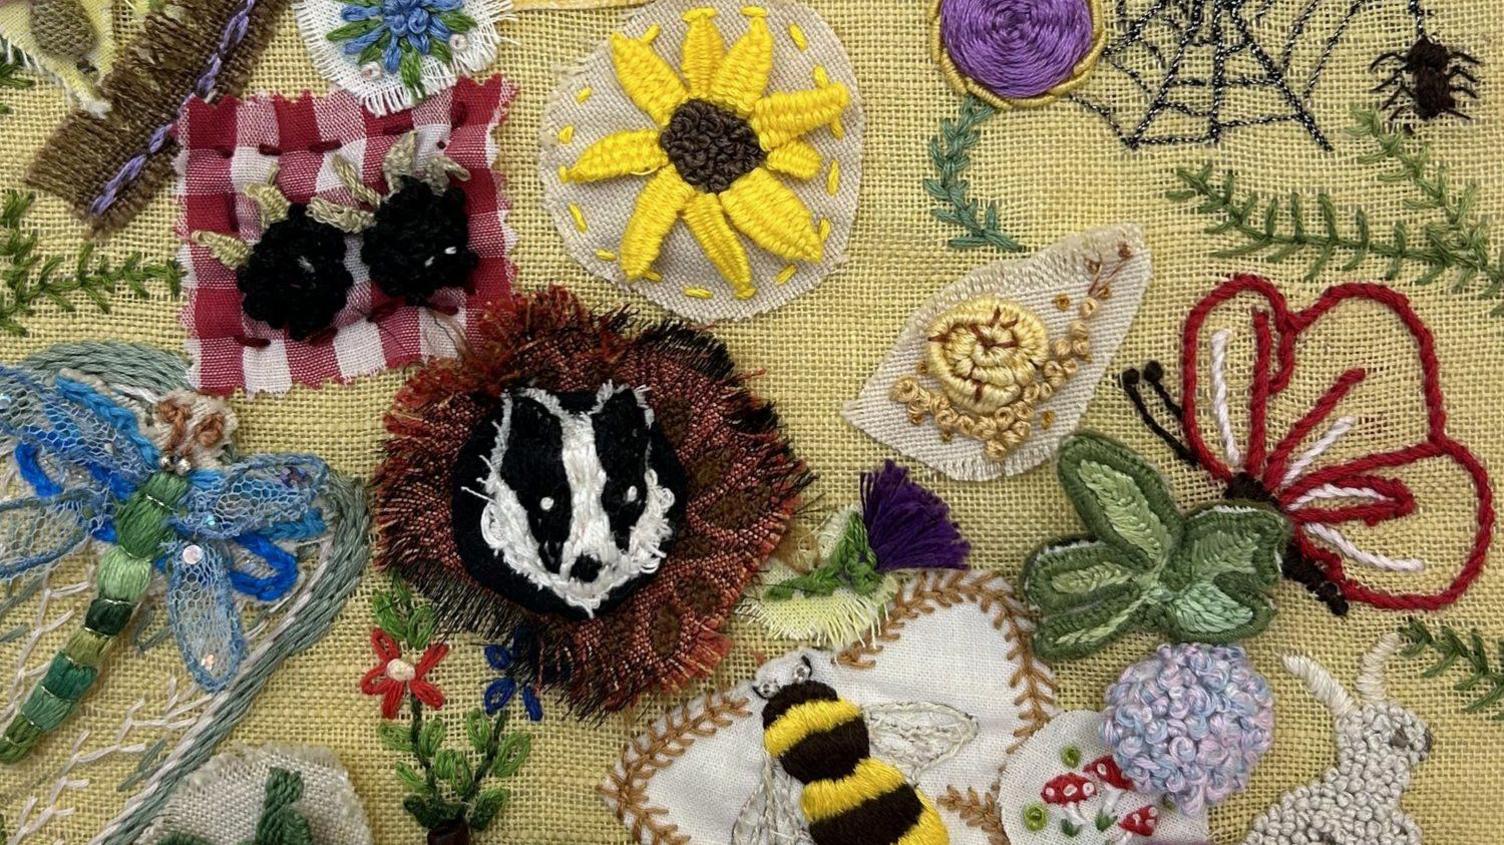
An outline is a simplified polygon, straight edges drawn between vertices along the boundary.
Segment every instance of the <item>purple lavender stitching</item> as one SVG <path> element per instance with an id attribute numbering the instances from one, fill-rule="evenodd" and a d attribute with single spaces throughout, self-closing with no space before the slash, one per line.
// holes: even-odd
<path id="1" fill-rule="evenodd" d="M 944 48 L 962 74 L 988 90 L 1004 98 L 1026 98 L 1041 95 L 1069 77 L 1090 48 L 1093 37 L 1093 21 L 1086 0 L 943 0 L 939 11 Z"/>
<path id="2" fill-rule="evenodd" d="M 117 201 L 119 192 L 137 179 L 148 160 L 159 153 L 164 148 L 181 111 L 194 96 L 207 98 L 213 90 L 224 63 L 225 56 L 245 38 L 249 27 L 249 19 L 257 0 L 245 0 L 227 22 L 216 49 L 209 57 L 208 64 L 191 93 L 182 100 L 173 119 L 154 130 L 146 150 L 126 161 L 115 175 L 105 185 L 102 191 L 90 204 L 89 211 L 92 216 L 100 216 Z"/>

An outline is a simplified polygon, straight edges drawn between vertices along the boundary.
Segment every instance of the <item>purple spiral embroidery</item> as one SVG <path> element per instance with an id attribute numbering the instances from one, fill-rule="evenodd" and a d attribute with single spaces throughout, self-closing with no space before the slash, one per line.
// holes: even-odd
<path id="1" fill-rule="evenodd" d="M 942 0 L 940 11 L 941 33 L 945 49 L 960 72 L 996 95 L 1007 98 L 1026 98 L 1040 95 L 1070 77 L 1077 64 L 1088 51 L 1093 39 L 1092 20 L 1087 0 Z"/>
<path id="2" fill-rule="evenodd" d="M 227 56 L 246 36 L 249 26 L 249 20 L 257 0 L 244 0 L 226 23 L 215 51 L 209 55 L 207 63 L 192 92 L 185 97 L 171 120 L 155 129 L 150 136 L 146 149 L 126 161 L 117 172 L 105 185 L 101 192 L 90 204 L 89 211 L 92 216 L 100 216 L 118 200 L 119 193 L 135 181 L 149 160 L 163 150 L 169 139 L 178 114 L 193 96 L 207 98 L 213 91 Z"/>

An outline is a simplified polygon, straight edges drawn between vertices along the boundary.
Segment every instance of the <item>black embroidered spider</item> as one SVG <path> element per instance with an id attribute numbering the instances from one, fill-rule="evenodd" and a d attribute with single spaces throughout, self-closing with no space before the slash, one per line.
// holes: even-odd
<path id="1" fill-rule="evenodd" d="M 1451 114 L 1466 120 L 1472 119 L 1460 110 L 1459 95 L 1479 99 L 1474 87 L 1479 81 L 1468 69 L 1480 65 L 1479 60 L 1464 52 L 1451 48 L 1423 34 L 1406 52 L 1392 51 L 1379 55 L 1369 67 L 1372 72 L 1387 64 L 1398 63 L 1389 77 L 1372 89 L 1372 94 L 1393 89 L 1381 108 L 1391 109 L 1390 118 L 1391 122 L 1408 110 L 1423 121 L 1429 121 L 1445 114 Z M 1400 97 L 1406 97 L 1408 101 L 1400 102 Z"/>

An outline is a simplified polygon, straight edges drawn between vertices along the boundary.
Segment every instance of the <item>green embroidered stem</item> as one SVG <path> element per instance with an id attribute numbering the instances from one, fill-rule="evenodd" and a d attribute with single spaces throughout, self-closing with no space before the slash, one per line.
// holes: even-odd
<path id="1" fill-rule="evenodd" d="M 182 476 L 161 472 L 152 475 L 120 508 L 114 520 L 118 541 L 102 555 L 97 571 L 98 594 L 89 605 L 84 624 L 54 656 L 43 678 L 38 682 L 0 737 L 0 763 L 11 764 L 25 758 L 41 739 L 62 725 L 97 679 L 106 650 L 126 626 L 149 585 L 158 548 L 172 535 L 168 520 L 179 500 L 187 493 L 188 481 Z"/>
<path id="2" fill-rule="evenodd" d="M 67 313 L 76 310 L 75 299 L 80 294 L 102 312 L 109 313 L 111 297 L 124 285 L 137 297 L 150 297 L 149 284 L 164 284 L 174 297 L 180 293 L 183 270 L 175 260 L 158 263 L 143 262 L 138 254 L 132 254 L 117 266 L 109 258 L 95 255 L 93 245 L 85 242 L 71 263 L 62 256 L 45 256 L 37 252 L 38 232 L 24 227 L 24 219 L 34 199 L 32 195 L 8 189 L 0 206 L 0 330 L 20 337 L 28 333 L 20 321 L 33 313 L 37 305 L 48 301 Z"/>
<path id="3" fill-rule="evenodd" d="M 1296 191 L 1285 198 L 1238 190 L 1236 172 L 1229 170 L 1216 177 L 1210 162 L 1200 168 L 1177 168 L 1174 174 L 1183 187 L 1165 193 L 1175 203 L 1195 203 L 1194 212 L 1215 220 L 1202 230 L 1208 234 L 1234 236 L 1239 245 L 1214 253 L 1219 259 L 1260 255 L 1275 264 L 1300 255 L 1309 261 L 1304 280 L 1313 282 L 1337 260 L 1340 272 L 1351 272 L 1372 257 L 1386 260 L 1385 279 L 1394 280 L 1415 266 L 1415 284 L 1430 284 L 1448 273 L 1454 274 L 1453 292 L 1464 293 L 1480 278 L 1485 281 L 1478 298 L 1498 298 L 1504 287 L 1504 251 L 1491 258 L 1488 220 L 1475 214 L 1478 186 L 1470 182 L 1458 192 L 1449 182 L 1444 164 L 1431 164 L 1427 148 L 1388 127 L 1372 111 L 1358 109 L 1352 135 L 1372 141 L 1377 151 L 1359 158 L 1364 164 L 1393 164 L 1396 169 L 1377 175 L 1380 182 L 1410 184 L 1421 196 L 1405 203 L 1411 210 L 1435 212 L 1439 218 L 1418 228 L 1399 220 L 1386 227 L 1375 227 L 1364 208 L 1341 212 L 1330 195 L 1322 191 L 1307 199 Z M 1504 315 L 1503 303 L 1492 310 L 1492 316 Z"/>
<path id="4" fill-rule="evenodd" d="M 302 798 L 304 788 L 301 774 L 279 768 L 272 768 L 267 779 L 262 813 L 258 819 L 254 838 L 242 841 L 241 845 L 315 845 L 308 820 L 293 806 Z M 208 841 L 199 837 L 181 833 L 171 833 L 163 840 L 161 845 L 209 845 Z"/>
<path id="5" fill-rule="evenodd" d="M 1499 658 L 1497 664 L 1491 663 L 1488 648 L 1477 629 L 1471 630 L 1465 637 L 1449 626 L 1442 625 L 1436 635 L 1421 621 L 1413 619 L 1399 632 L 1408 644 L 1400 653 L 1406 657 L 1414 658 L 1424 654 L 1434 654 L 1437 661 L 1421 673 L 1423 678 L 1437 678 L 1460 664 L 1467 675 L 1452 688 L 1474 698 L 1463 710 L 1469 713 L 1481 712 L 1504 701 L 1504 639 L 1495 643 Z M 1504 722 L 1504 709 L 1490 717 L 1492 721 Z"/>
<path id="6" fill-rule="evenodd" d="M 427 831 L 445 831 L 466 828 L 477 833 L 486 829 L 503 809 L 511 794 L 503 787 L 484 788 L 487 778 L 502 779 L 513 777 L 531 752 L 531 735 L 506 731 L 507 715 L 505 709 L 489 720 L 478 707 L 465 715 L 465 732 L 474 756 L 444 746 L 448 725 L 439 717 L 426 717 L 422 702 L 409 691 L 407 701 L 410 718 L 407 726 L 383 721 L 376 730 L 384 747 L 396 753 L 410 755 L 417 766 L 398 761 L 394 772 L 410 793 L 403 801 L 403 808 Z M 373 613 L 380 627 L 401 645 L 416 652 L 425 648 L 436 626 L 431 607 L 417 604 L 411 591 L 396 578 L 390 591 L 378 591 L 373 599 Z"/>
<path id="7" fill-rule="evenodd" d="M 22 66 L 12 61 L 0 59 L 0 89 L 28 89 L 34 85 L 34 80 L 19 75 L 23 70 Z M 0 102 L 0 116 L 11 113 L 10 107 L 6 104 Z"/>
<path id="8" fill-rule="evenodd" d="M 1442 220 L 1424 226 L 1425 239 L 1441 256 L 1447 269 L 1455 273 L 1453 292 L 1465 292 L 1480 274 L 1486 282 L 1479 298 L 1496 298 L 1504 287 L 1504 248 L 1496 255 L 1491 255 L 1489 221 L 1476 214 L 1479 185 L 1470 181 L 1458 191 L 1449 181 L 1446 165 L 1430 162 L 1430 150 L 1421 142 L 1390 127 L 1372 110 L 1354 108 L 1356 124 L 1349 134 L 1370 140 L 1376 148 L 1374 153 L 1359 158 L 1364 163 L 1393 165 L 1396 169 L 1379 177 L 1384 182 L 1409 184 L 1419 193 L 1420 199 L 1406 201 L 1407 207 L 1421 211 L 1439 212 Z M 1428 282 L 1439 276 L 1438 272 L 1420 281 Z M 1498 306 L 1493 314 L 1504 314 L 1504 306 Z"/>
<path id="9" fill-rule="evenodd" d="M 952 248 L 960 250 L 989 246 L 1003 252 L 1022 252 L 1025 248 L 999 227 L 997 201 L 988 201 L 984 206 L 968 196 L 970 185 L 964 175 L 970 164 L 970 151 L 980 140 L 979 126 L 996 113 L 996 109 L 975 97 L 967 96 L 963 101 L 960 115 L 954 120 L 942 120 L 940 133 L 929 140 L 929 155 L 938 177 L 924 180 L 926 193 L 942 204 L 931 211 L 936 218 L 964 229 L 966 234 L 952 238 L 948 243 Z"/>
<path id="10" fill-rule="evenodd" d="M 877 569 L 877 560 L 868 542 L 866 526 L 859 512 L 853 511 L 849 515 L 841 536 L 827 560 L 809 572 L 769 586 L 763 594 L 767 600 L 785 600 L 793 598 L 797 592 L 817 596 L 831 596 L 838 587 L 847 587 L 860 596 L 869 596 L 875 593 L 881 585 L 884 577 Z"/>

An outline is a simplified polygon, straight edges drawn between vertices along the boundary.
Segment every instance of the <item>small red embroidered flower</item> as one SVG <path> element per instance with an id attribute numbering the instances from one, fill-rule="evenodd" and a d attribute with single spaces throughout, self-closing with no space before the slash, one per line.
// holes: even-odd
<path id="1" fill-rule="evenodd" d="M 1186 463 L 1199 467 L 1226 486 L 1227 498 L 1261 500 L 1281 510 L 1297 528 L 1283 563 L 1286 576 L 1299 581 L 1341 615 L 1350 599 L 1388 609 L 1434 610 L 1455 602 L 1481 573 L 1492 537 L 1495 518 L 1491 481 L 1482 463 L 1468 448 L 1450 437 L 1433 335 L 1401 293 L 1373 283 L 1331 286 L 1311 307 L 1295 311 L 1272 282 L 1254 275 L 1237 275 L 1220 285 L 1194 307 L 1183 326 L 1181 364 L 1183 408 L 1160 383 L 1163 372 L 1157 363 L 1124 373 L 1123 383 L 1146 422 Z M 1438 502 L 1426 513 L 1444 516 L 1466 514 L 1470 528 L 1461 566 L 1446 582 L 1427 591 L 1392 593 L 1352 578 L 1347 569 L 1353 564 L 1390 573 L 1415 573 L 1428 567 L 1423 559 L 1378 550 L 1383 544 L 1410 539 L 1405 528 L 1388 524 L 1422 513 L 1416 495 L 1401 474 L 1430 479 L 1444 472 L 1457 479 L 1451 488 L 1470 503 Z M 1185 430 L 1184 444 L 1154 421 L 1137 389 L 1146 380 Z M 1251 348 L 1251 360 L 1241 360 L 1228 351 L 1239 340 Z M 1343 369 L 1330 366 L 1345 353 L 1359 357 L 1359 365 Z M 1229 386 L 1233 378 L 1247 378 L 1246 404 Z M 1383 397 L 1358 405 L 1352 395 L 1364 388 Z M 1338 308 L 1354 312 L 1341 321 L 1323 321 Z M 1396 324 L 1405 332 L 1397 342 L 1383 333 Z M 1225 309 L 1239 314 L 1237 319 L 1211 318 Z M 1354 325 L 1365 329 L 1361 340 L 1349 336 Z M 1411 386 L 1410 367 L 1418 368 L 1418 385 Z"/>
<path id="2" fill-rule="evenodd" d="M 444 695 L 438 687 L 426 680 L 426 676 L 444 659 L 450 649 L 446 643 L 439 643 L 429 646 L 415 665 L 405 660 L 399 644 L 381 628 L 374 628 L 371 635 L 371 644 L 380 662 L 365 674 L 360 685 L 362 693 L 373 696 L 382 696 L 382 716 L 389 720 L 397 718 L 404 696 L 410 691 L 417 700 L 435 709 L 441 709 L 446 701 Z"/>

